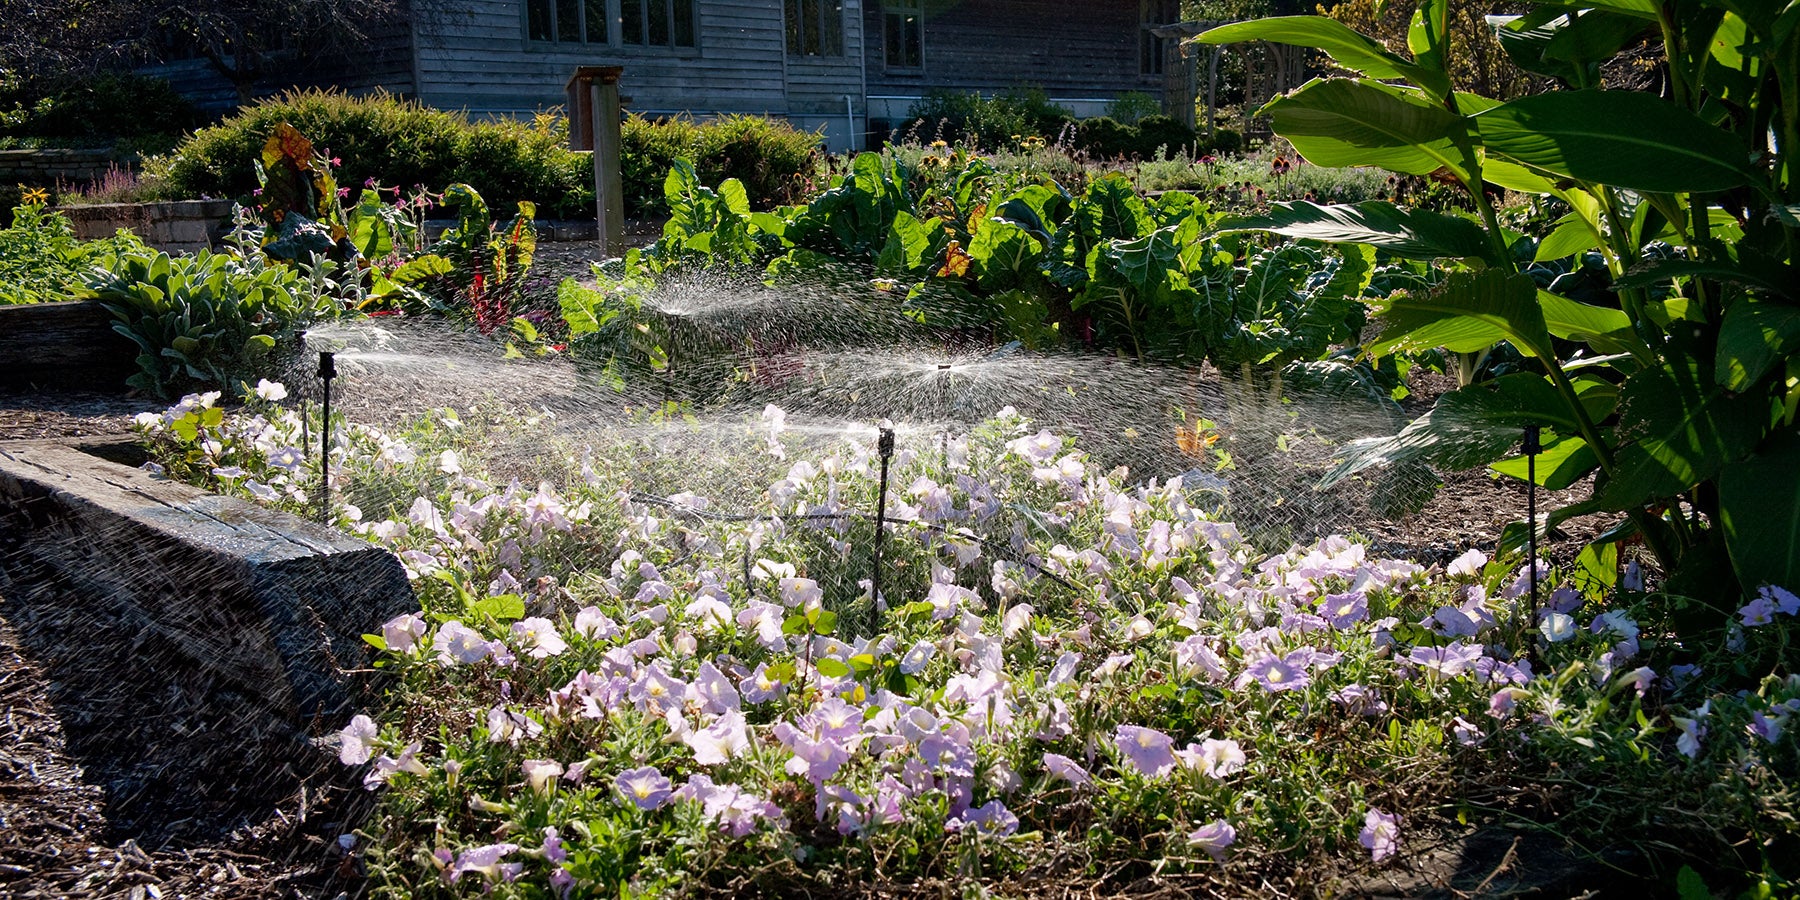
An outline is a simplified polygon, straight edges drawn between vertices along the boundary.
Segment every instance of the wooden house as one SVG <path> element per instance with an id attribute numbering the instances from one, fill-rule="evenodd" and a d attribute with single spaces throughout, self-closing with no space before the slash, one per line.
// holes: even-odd
<path id="1" fill-rule="evenodd" d="M 1078 116 L 1100 115 L 1121 94 L 1135 91 L 1162 98 L 1171 43 L 1151 30 L 1180 19 L 1176 0 L 434 0 L 431 11 L 363 57 L 264 87 L 271 91 L 296 84 L 337 84 L 356 91 L 380 87 L 438 108 L 463 109 L 476 116 L 526 116 L 562 103 L 564 83 L 578 65 L 623 65 L 622 91 L 631 110 L 652 116 L 746 113 L 785 117 L 803 129 L 823 129 L 833 150 L 881 143 L 917 99 L 934 90 L 997 92 L 1024 86 L 1036 87 Z M 154 69 L 191 95 L 219 104 L 236 98 L 229 86 L 208 83 L 204 61 L 172 62 Z"/>

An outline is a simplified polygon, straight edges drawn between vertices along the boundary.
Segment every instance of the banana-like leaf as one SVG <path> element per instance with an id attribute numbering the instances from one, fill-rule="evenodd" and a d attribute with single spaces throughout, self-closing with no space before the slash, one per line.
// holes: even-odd
<path id="1" fill-rule="evenodd" d="M 1728 390 L 1743 391 L 1752 386 L 1780 361 L 1800 350 L 1800 305 L 1754 296 L 1737 301 L 1726 312 L 1719 332 L 1715 379 Z"/>
<path id="2" fill-rule="evenodd" d="M 1279 96 L 1263 107 L 1261 113 L 1271 117 L 1274 130 L 1293 144 L 1297 152 L 1313 164 L 1326 167 L 1375 166 L 1406 174 L 1424 175 L 1445 167 L 1465 179 L 1469 176 L 1451 137 L 1463 133 L 1462 119 L 1420 93 L 1368 80 L 1336 78 L 1316 79 L 1290 94 Z"/>
<path id="3" fill-rule="evenodd" d="M 1407 79 L 1439 96 L 1448 95 L 1451 83 L 1444 73 L 1425 68 L 1389 51 L 1380 43 L 1331 18 L 1323 16 L 1286 16 L 1262 18 L 1220 26 L 1194 37 L 1193 42 L 1207 44 L 1227 44 L 1257 40 L 1320 49 L 1340 65 L 1376 79 Z"/>
<path id="4" fill-rule="evenodd" d="M 1715 191 L 1749 184 L 1754 177 L 1748 148 L 1738 137 L 1669 102 L 1641 92 L 1617 90 L 1554 91 L 1514 100 L 1471 118 L 1487 151 L 1529 166 L 1579 180 L 1650 192 Z"/>
<path id="5" fill-rule="evenodd" d="M 1548 490 L 1564 490 L 1598 467 L 1598 456 L 1584 440 L 1574 437 L 1559 437 L 1543 445 L 1535 461 L 1535 482 Z M 1533 464 L 1521 454 L 1492 464 L 1488 467 L 1495 472 L 1526 481 L 1533 472 Z"/>
<path id="6" fill-rule="evenodd" d="M 1426 350 L 1442 346 L 1457 352 L 1471 352 L 1489 347 L 1501 340 L 1511 340 L 1522 353 L 1542 358 L 1552 352 L 1550 334 L 1537 299 L 1537 288 L 1530 276 L 1488 268 L 1477 273 L 1455 272 L 1429 294 L 1399 296 L 1381 312 L 1386 327 L 1366 351 L 1376 357 L 1398 350 Z"/>
<path id="7" fill-rule="evenodd" d="M 1519 443 L 1526 425 L 1546 426 L 1562 433 L 1572 433 L 1577 427 L 1556 389 L 1540 375 L 1520 372 L 1465 387 L 1440 396 L 1433 409 L 1390 437 L 1365 439 L 1348 444 L 1337 465 L 1317 486 L 1323 490 L 1347 477 L 1373 467 L 1422 461 L 1450 469 L 1466 469 L 1497 462 Z"/>
<path id="8" fill-rule="evenodd" d="M 1791 431 L 1780 436 L 1748 460 L 1727 467 L 1719 478 L 1721 522 L 1732 564 L 1744 588 L 1753 589 L 1769 583 L 1800 592 L 1800 435 Z"/>
<path id="9" fill-rule="evenodd" d="M 1275 203 L 1270 211 L 1256 215 L 1223 219 L 1217 225 L 1214 232 L 1267 231 L 1291 237 L 1325 242 L 1367 244 L 1396 255 L 1414 259 L 1429 260 L 1441 258 L 1488 257 L 1493 251 L 1481 227 L 1469 220 L 1422 210 L 1403 209 L 1385 201 L 1366 201 L 1360 204 L 1323 206 L 1305 201 Z"/>
<path id="10" fill-rule="evenodd" d="M 1577 214 L 1572 213 L 1562 217 L 1553 231 L 1539 243 L 1534 256 L 1535 261 L 1559 260 L 1598 247 L 1599 239 L 1588 224 Z"/>
<path id="11" fill-rule="evenodd" d="M 1586 304 L 1540 289 L 1537 296 L 1548 331 L 1556 337 L 1586 343 L 1604 354 L 1629 353 L 1647 364 L 1654 359 L 1654 354 L 1633 330 L 1629 317 L 1620 310 Z"/>
<path id="12" fill-rule="evenodd" d="M 1754 396 L 1735 396 L 1716 385 L 1696 359 L 1676 357 L 1663 367 L 1643 370 L 1628 378 L 1621 392 L 1617 436 L 1622 445 L 1618 450 L 1612 476 L 1594 498 L 1604 509 L 1628 509 L 1680 494 L 1748 455 L 1764 432 L 1769 415 L 1765 401 Z"/>

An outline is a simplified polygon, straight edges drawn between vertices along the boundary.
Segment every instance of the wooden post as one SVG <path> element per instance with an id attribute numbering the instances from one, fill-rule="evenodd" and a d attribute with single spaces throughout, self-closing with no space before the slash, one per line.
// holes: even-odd
<path id="1" fill-rule="evenodd" d="M 580 66 L 567 84 L 571 143 L 574 149 L 592 151 L 598 234 L 603 251 L 609 255 L 622 253 L 625 243 L 621 165 L 621 102 L 618 84 L 624 68 L 617 66 Z"/>

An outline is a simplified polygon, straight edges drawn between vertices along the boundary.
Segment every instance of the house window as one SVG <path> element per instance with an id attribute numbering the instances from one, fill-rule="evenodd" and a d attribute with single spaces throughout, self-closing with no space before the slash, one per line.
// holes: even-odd
<path id="1" fill-rule="evenodd" d="M 1166 42 L 1150 30 L 1156 27 L 1174 23 L 1180 20 L 1179 0 L 1140 0 L 1140 73 L 1144 75 L 1160 75 L 1164 74 Z"/>
<path id="2" fill-rule="evenodd" d="M 811 56 L 842 57 L 844 53 L 843 6 L 841 0 L 785 0 L 787 52 L 791 56 Z"/>
<path id="3" fill-rule="evenodd" d="M 884 37 L 886 66 L 891 69 L 922 68 L 923 0 L 884 0 Z"/>
<path id="4" fill-rule="evenodd" d="M 658 47 L 696 47 L 696 27 L 695 0 L 620 0 L 622 39 L 624 44 Z"/>
<path id="5" fill-rule="evenodd" d="M 526 0 L 527 35 L 530 40 L 548 42 L 605 44 L 609 42 L 606 0 Z"/>

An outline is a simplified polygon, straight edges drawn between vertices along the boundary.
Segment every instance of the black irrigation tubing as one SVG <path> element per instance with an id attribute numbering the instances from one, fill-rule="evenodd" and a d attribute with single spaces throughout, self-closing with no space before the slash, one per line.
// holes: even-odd
<path id="1" fill-rule="evenodd" d="M 789 515 L 738 513 L 723 513 L 696 509 L 675 503 L 666 498 L 633 490 L 629 496 L 634 501 L 663 507 L 705 521 L 733 522 L 772 521 L 776 520 L 795 521 L 872 521 L 874 517 L 862 512 L 824 513 Z M 1029 559 L 1022 559 L 1012 554 L 1009 549 L 974 534 L 954 534 L 942 525 L 918 521 L 887 519 L 888 524 L 906 525 L 948 536 L 974 541 L 989 551 L 1019 565 L 1024 566 L 1070 590 L 1079 593 L 1080 589 L 1074 584 Z M 748 581 L 750 565 L 746 554 L 745 568 Z"/>

